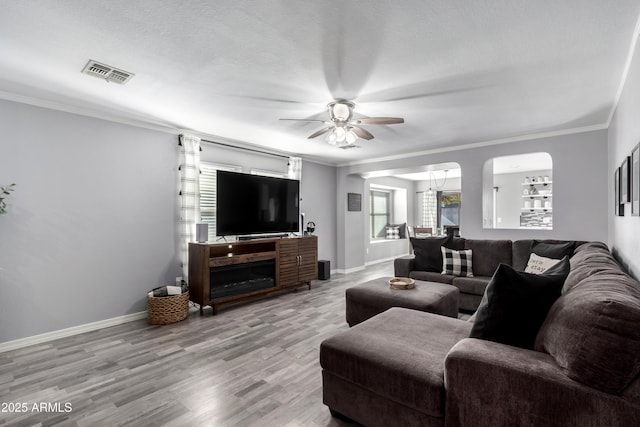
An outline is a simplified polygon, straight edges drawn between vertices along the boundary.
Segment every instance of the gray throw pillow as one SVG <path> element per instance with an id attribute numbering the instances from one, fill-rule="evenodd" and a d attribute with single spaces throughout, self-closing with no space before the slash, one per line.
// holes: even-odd
<path id="1" fill-rule="evenodd" d="M 562 243 L 551 243 L 537 240 L 533 240 L 531 246 L 531 253 L 548 258 L 557 259 L 561 259 L 566 256 L 572 257 L 575 249 L 575 241 L 571 241 Z"/>

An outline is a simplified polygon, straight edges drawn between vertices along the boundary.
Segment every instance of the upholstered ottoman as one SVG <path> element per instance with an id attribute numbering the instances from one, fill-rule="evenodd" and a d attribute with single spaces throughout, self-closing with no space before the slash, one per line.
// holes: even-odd
<path id="1" fill-rule="evenodd" d="M 346 320 L 350 327 L 366 320 L 392 307 L 402 307 L 452 317 L 458 317 L 458 298 L 459 290 L 454 286 L 441 283 L 416 280 L 414 289 L 399 290 L 390 288 L 388 281 L 391 277 L 382 277 L 346 289 Z"/>
<path id="2" fill-rule="evenodd" d="M 345 416 L 367 426 L 397 426 L 414 427 L 444 426 L 445 408 L 444 365 L 445 357 L 451 348 L 462 339 L 468 337 L 473 324 L 466 321 L 405 308 L 394 307 L 366 321 L 323 341 L 320 347 L 320 360 L 323 382 L 323 401 L 330 409 L 334 416 Z"/>

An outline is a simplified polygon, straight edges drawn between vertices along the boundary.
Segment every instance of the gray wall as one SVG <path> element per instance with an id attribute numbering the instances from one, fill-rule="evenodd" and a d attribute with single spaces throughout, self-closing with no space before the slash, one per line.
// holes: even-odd
<path id="1" fill-rule="evenodd" d="M 182 273 L 177 258 L 177 135 L 6 101 L 0 101 L 0 128 L 4 130 L 0 153 L 0 187 L 14 182 L 18 184 L 8 200 L 8 213 L 0 218 L 0 343 L 145 311 L 146 293 L 154 287 L 172 283 Z M 319 241 L 319 257 L 336 264 L 336 168 L 304 161 L 302 166 L 301 207 L 308 219 L 316 222 Z M 247 174 L 253 168 L 286 172 L 288 159 L 204 143 L 200 159 L 211 162 L 240 165 Z"/>
<path id="2" fill-rule="evenodd" d="M 317 225 L 314 234 L 318 236 L 318 257 L 322 260 L 330 260 L 331 270 L 336 270 L 336 248 L 337 244 L 336 235 L 336 200 L 335 196 L 336 180 L 335 167 L 304 161 L 303 160 L 302 171 L 301 193 L 302 197 L 301 211 L 305 213 L 305 222 L 312 221 Z"/>
<path id="3" fill-rule="evenodd" d="M 180 270 L 176 255 L 177 136 L 159 132 L 7 101 L 0 101 L 0 127 L 3 131 L 0 152 L 0 185 L 16 182 L 16 189 L 8 201 L 8 213 L 0 218 L 0 343 L 146 310 L 146 293 L 156 286 L 173 283 Z"/>
<path id="4" fill-rule="evenodd" d="M 367 235 L 364 231 L 365 218 L 364 214 L 364 210 L 358 211 L 348 211 L 347 202 L 347 193 L 355 193 L 363 195 L 364 201 L 365 185 L 365 181 L 361 176 L 345 174 L 341 168 L 336 170 L 336 186 L 337 190 L 335 195 L 336 201 L 337 223 L 337 232 L 336 236 L 337 242 L 337 252 L 336 269 L 342 272 L 354 271 L 364 268 L 365 262 L 365 239 Z"/>
<path id="5" fill-rule="evenodd" d="M 520 142 L 470 147 L 466 149 L 386 161 L 341 166 L 338 170 L 338 200 L 345 196 L 349 188 L 345 184 L 347 177 L 373 171 L 402 169 L 447 162 L 458 162 L 462 170 L 462 186 L 461 235 L 468 238 L 487 239 L 500 239 L 551 238 L 607 241 L 607 214 L 609 206 L 607 167 L 603 160 L 607 155 L 607 130 L 596 131 L 534 139 Z M 546 151 L 552 156 L 554 168 L 554 230 L 526 230 L 482 229 L 482 174 L 484 164 L 487 160 L 498 156 L 528 153 Z M 364 240 L 360 240 L 360 246 L 355 239 L 343 254 L 338 253 L 338 264 L 354 267 L 365 251 Z M 343 219 L 338 214 L 338 228 L 364 220 L 362 213 Z"/>
<path id="6" fill-rule="evenodd" d="M 636 45 L 634 56 L 620 100 L 610 126 L 608 136 L 609 146 L 608 155 L 607 182 L 608 194 L 606 207 L 609 219 L 609 244 L 618 259 L 636 279 L 640 278 L 640 217 L 630 215 L 630 204 L 625 204 L 625 216 L 621 217 L 614 216 L 613 205 L 614 196 L 613 191 L 613 178 L 615 169 L 620 165 L 625 157 L 631 154 L 632 149 L 640 140 L 640 88 L 640 46 Z"/>

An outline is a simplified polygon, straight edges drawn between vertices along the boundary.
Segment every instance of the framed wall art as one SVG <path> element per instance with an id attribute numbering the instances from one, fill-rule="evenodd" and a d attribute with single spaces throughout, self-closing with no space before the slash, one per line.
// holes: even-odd
<path id="1" fill-rule="evenodd" d="M 631 201 L 630 192 L 630 172 L 631 158 L 630 156 L 626 156 L 620 167 L 620 195 L 621 203 L 627 203 Z"/>
<path id="2" fill-rule="evenodd" d="M 631 193 L 631 215 L 636 216 L 640 216 L 640 143 L 636 145 L 632 152 L 631 159 L 631 171 L 630 175 Z"/>
<path id="3" fill-rule="evenodd" d="M 347 203 L 348 211 L 361 211 L 362 194 L 356 193 L 348 193 L 348 199 Z"/>
<path id="4" fill-rule="evenodd" d="M 617 216 L 624 216 L 624 205 L 621 201 L 621 194 L 620 190 L 621 182 L 621 168 L 619 167 L 615 169 L 614 178 L 614 214 Z"/>

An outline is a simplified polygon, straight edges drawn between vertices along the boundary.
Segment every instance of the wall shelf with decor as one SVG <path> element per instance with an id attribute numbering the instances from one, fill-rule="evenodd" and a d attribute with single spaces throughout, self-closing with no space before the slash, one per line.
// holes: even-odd
<path id="1" fill-rule="evenodd" d="M 523 186 L 522 195 L 523 203 L 521 207 L 522 215 L 521 213 L 520 224 L 521 228 L 552 229 L 552 199 L 553 195 L 552 188 L 553 181 L 548 175 L 542 176 L 526 177 L 522 185 Z"/>

